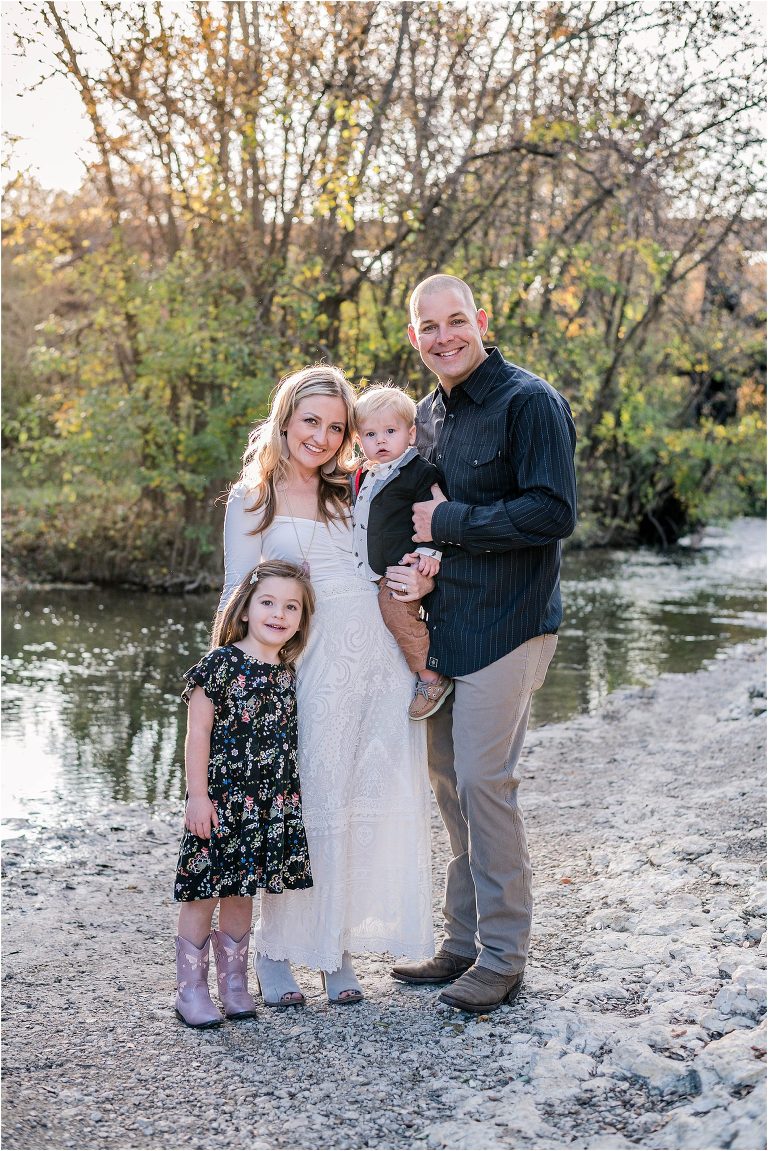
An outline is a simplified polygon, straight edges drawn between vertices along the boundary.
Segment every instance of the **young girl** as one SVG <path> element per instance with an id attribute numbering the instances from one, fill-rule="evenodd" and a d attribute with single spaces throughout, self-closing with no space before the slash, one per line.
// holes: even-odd
<path id="1" fill-rule="evenodd" d="M 219 995 L 228 1019 L 252 1017 L 257 1006 L 247 989 L 247 962 L 253 896 L 259 888 L 274 894 L 313 886 L 302 814 L 297 762 L 297 724 L 293 662 L 307 643 L 309 621 L 314 608 L 314 593 L 301 567 L 278 559 L 261 563 L 242 580 L 218 619 L 211 652 L 186 673 L 187 686 L 182 696 L 189 704 L 186 750 L 187 797 L 184 834 L 180 848 L 174 896 L 181 904 L 177 940 L 177 1014 L 188 1026 L 202 1028 L 220 1025 L 222 1017 L 210 998 L 208 987 L 209 939 L 213 939 Z M 211 931 L 213 911 L 219 903 L 219 930 Z"/>

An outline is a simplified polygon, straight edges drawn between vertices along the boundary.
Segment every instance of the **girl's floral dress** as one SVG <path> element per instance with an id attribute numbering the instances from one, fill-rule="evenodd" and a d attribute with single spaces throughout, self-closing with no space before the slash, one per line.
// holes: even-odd
<path id="1" fill-rule="evenodd" d="M 302 817 L 297 758 L 297 718 L 294 674 L 285 665 L 264 663 L 248 655 L 232 644 L 213 650 L 185 674 L 187 685 L 181 697 L 188 702 L 195 685 L 202 687 L 215 706 L 208 774 L 208 792 L 218 814 L 219 828 L 212 828 L 211 840 L 201 839 L 186 829 L 180 845 L 174 897 L 178 901 L 235 896 L 252 897 L 260 888 L 272 893 L 313 886 L 308 849 Z"/>

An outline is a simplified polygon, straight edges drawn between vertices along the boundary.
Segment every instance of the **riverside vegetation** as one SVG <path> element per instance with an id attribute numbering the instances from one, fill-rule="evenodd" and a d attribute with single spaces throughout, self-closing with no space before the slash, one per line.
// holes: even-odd
<path id="1" fill-rule="evenodd" d="M 249 426 L 266 411 L 267 397 L 282 373 L 321 358 L 341 364 L 356 383 L 391 378 L 420 395 L 429 384 L 404 332 L 409 287 L 437 268 L 466 277 L 492 315 L 491 338 L 511 357 L 548 379 L 570 399 L 578 424 L 582 519 L 577 543 L 671 542 L 714 516 L 763 514 L 764 502 L 763 239 L 759 127 L 762 35 L 746 6 L 622 5 L 408 2 L 264 3 L 39 5 L 18 49 L 71 78 L 91 127 L 92 151 L 83 185 L 75 195 L 44 192 L 22 173 L 12 175 L 4 196 L 3 347 L 6 564 L 36 578 L 186 588 L 216 582 L 220 523 L 214 501 L 235 473 Z"/>

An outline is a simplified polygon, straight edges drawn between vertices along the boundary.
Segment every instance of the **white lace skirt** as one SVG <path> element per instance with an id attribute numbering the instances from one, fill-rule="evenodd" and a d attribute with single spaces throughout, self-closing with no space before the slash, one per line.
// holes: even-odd
<path id="1" fill-rule="evenodd" d="M 340 966 L 343 951 L 384 953 L 418 959 L 433 954 L 429 821 L 430 800 L 426 760 L 426 727 L 407 718 L 415 681 L 378 611 L 375 585 L 356 580 L 317 586 L 317 610 L 313 618 L 310 642 L 298 668 L 299 766 L 304 814 L 314 885 L 310 890 L 262 895 L 260 917 L 255 926 L 254 948 L 263 954 L 317 969 L 334 970 Z"/>

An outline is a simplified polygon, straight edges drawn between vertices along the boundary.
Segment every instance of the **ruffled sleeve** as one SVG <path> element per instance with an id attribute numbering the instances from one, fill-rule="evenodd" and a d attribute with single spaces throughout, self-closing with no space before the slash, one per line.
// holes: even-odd
<path id="1" fill-rule="evenodd" d="M 230 665 L 232 654 L 227 648 L 217 648 L 205 656 L 195 665 L 184 673 L 185 686 L 180 698 L 187 704 L 195 687 L 200 686 L 215 705 L 223 699 L 226 687 L 232 676 Z"/>

